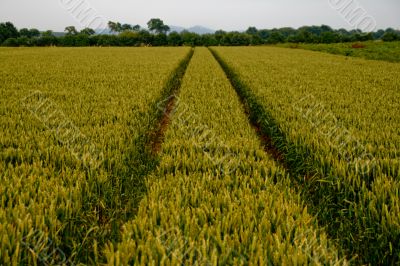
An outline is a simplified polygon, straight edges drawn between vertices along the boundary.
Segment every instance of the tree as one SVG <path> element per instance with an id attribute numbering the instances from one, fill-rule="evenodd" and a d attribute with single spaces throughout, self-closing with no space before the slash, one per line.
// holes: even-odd
<path id="1" fill-rule="evenodd" d="M 395 30 L 394 29 L 389 27 L 389 29 L 388 27 L 385 31 L 385 33 L 394 33 L 397 31 Z"/>
<path id="2" fill-rule="evenodd" d="M 44 32 L 42 32 L 41 36 L 44 37 L 54 37 L 53 31 L 52 30 L 48 30 Z"/>
<path id="3" fill-rule="evenodd" d="M 18 38 L 17 39 L 18 46 L 23 46 L 27 47 L 32 45 L 31 40 L 31 39 L 25 36 L 22 36 Z"/>
<path id="4" fill-rule="evenodd" d="M 22 37 L 30 37 L 30 33 L 29 29 L 25 28 L 23 28 L 19 30 L 19 35 Z"/>
<path id="5" fill-rule="evenodd" d="M 290 27 L 283 27 L 285 28 L 281 28 L 275 31 L 279 32 L 286 40 L 289 36 L 292 36 L 296 35 L 297 32 L 298 31 Z"/>
<path id="6" fill-rule="evenodd" d="M 39 30 L 35 29 L 31 29 L 23 28 L 19 30 L 19 36 L 22 37 L 31 38 L 35 37 L 39 37 L 40 35 L 40 34 Z"/>
<path id="7" fill-rule="evenodd" d="M 10 22 L 5 22 L 7 23 L 0 23 L 0 43 L 2 43 L 3 42 L 9 38 L 15 38 L 19 37 L 19 33 L 15 26 Z"/>
<path id="8" fill-rule="evenodd" d="M 272 44 L 281 43 L 285 42 L 285 38 L 279 31 L 275 31 L 271 33 L 267 40 L 267 42 Z"/>
<path id="9" fill-rule="evenodd" d="M 225 35 L 226 35 L 226 32 L 222 30 L 218 30 L 214 33 L 214 37 L 216 41 L 219 44 L 217 45 L 221 45 Z"/>
<path id="10" fill-rule="evenodd" d="M 111 21 L 109 21 L 108 24 L 108 26 L 111 32 L 116 32 L 116 23 Z"/>
<path id="11" fill-rule="evenodd" d="M 302 28 L 304 29 L 298 30 L 297 29 L 297 34 L 289 36 L 288 39 L 289 42 L 294 43 L 313 43 L 318 42 L 318 38 L 317 36 L 306 29 Z"/>
<path id="12" fill-rule="evenodd" d="M 198 43 L 199 35 L 195 33 L 185 30 L 180 33 L 182 39 L 183 45 L 188 46 L 194 46 Z"/>
<path id="13" fill-rule="evenodd" d="M 263 43 L 263 42 L 260 36 L 256 34 L 257 35 L 249 35 L 250 37 L 250 44 L 253 45 L 259 45 Z"/>
<path id="14" fill-rule="evenodd" d="M 40 31 L 37 29 L 33 28 L 29 30 L 30 34 L 31 39 L 33 37 L 39 37 L 40 35 Z"/>
<path id="15" fill-rule="evenodd" d="M 359 40 L 362 41 L 369 41 L 374 39 L 373 33 L 371 32 L 367 33 L 365 33 L 361 34 L 361 35 Z"/>
<path id="16" fill-rule="evenodd" d="M 174 31 L 169 34 L 167 40 L 168 38 L 168 45 L 175 46 L 181 46 L 183 42 L 182 41 L 181 35 L 178 32 Z"/>
<path id="17" fill-rule="evenodd" d="M 205 46 L 215 46 L 219 44 L 217 40 L 216 39 L 214 34 L 204 34 L 200 36 L 202 45 Z"/>
<path id="18" fill-rule="evenodd" d="M 246 31 L 247 34 L 251 35 L 255 35 L 259 32 L 258 31 L 256 27 L 249 27 Z"/>
<path id="19" fill-rule="evenodd" d="M 161 34 L 154 35 L 153 42 L 152 40 L 152 45 L 157 46 L 164 46 L 168 44 L 167 35 L 163 33 L 159 33 Z"/>
<path id="20" fill-rule="evenodd" d="M 80 34 L 78 35 L 73 37 L 74 39 L 74 46 L 79 46 L 83 47 L 85 46 L 89 46 L 90 42 L 89 40 L 89 36 L 85 34 Z"/>
<path id="21" fill-rule="evenodd" d="M 69 26 L 67 27 L 66 27 L 64 31 L 65 31 L 67 35 L 77 35 L 78 33 L 78 32 L 74 26 Z"/>
<path id="22" fill-rule="evenodd" d="M 129 31 L 124 31 L 118 35 L 119 42 L 121 46 L 139 46 L 141 42 L 140 41 L 140 37 L 138 33 L 137 32 Z"/>
<path id="23" fill-rule="evenodd" d="M 141 30 L 141 26 L 139 25 L 136 25 L 132 26 L 132 31 L 137 32 L 139 32 Z"/>
<path id="24" fill-rule="evenodd" d="M 108 26 L 111 32 L 114 33 L 120 33 L 126 31 L 130 31 L 139 32 L 142 26 L 138 25 L 122 24 L 118 22 L 109 21 L 108 24 Z"/>
<path id="25" fill-rule="evenodd" d="M 96 45 L 103 46 L 118 46 L 119 44 L 118 36 L 112 35 L 99 35 L 94 37 L 98 37 Z"/>
<path id="26" fill-rule="evenodd" d="M 19 46 L 17 38 L 7 38 L 7 40 L 5 40 L 2 44 L 3 46 L 10 47 L 17 47 Z"/>
<path id="27" fill-rule="evenodd" d="M 52 30 L 48 30 L 46 31 L 41 33 L 41 37 L 36 39 L 34 42 L 34 45 L 41 46 L 49 46 L 56 45 L 58 44 L 58 40 L 54 35 Z"/>
<path id="28" fill-rule="evenodd" d="M 117 22 L 108 21 L 108 26 L 110 30 L 113 33 L 117 33 L 118 31 L 118 33 L 123 31 L 121 23 Z"/>
<path id="29" fill-rule="evenodd" d="M 229 38 L 227 38 L 225 43 L 226 45 L 241 46 L 249 45 L 251 40 L 251 36 L 247 34 L 243 34 L 239 32 L 230 32 L 232 33 L 228 33 Z"/>
<path id="30" fill-rule="evenodd" d="M 133 27 L 129 24 L 124 24 L 122 25 L 121 26 L 121 30 L 124 31 L 131 31 Z"/>
<path id="31" fill-rule="evenodd" d="M 336 31 L 339 34 L 340 38 L 340 42 L 350 42 L 351 40 L 351 35 L 346 29 L 342 28 Z"/>
<path id="32" fill-rule="evenodd" d="M 266 40 L 268 39 L 270 35 L 270 31 L 266 29 L 263 29 L 258 31 L 258 35 L 262 40 Z"/>
<path id="33" fill-rule="evenodd" d="M 321 42 L 324 43 L 335 43 L 340 42 L 340 37 L 338 33 L 327 31 L 326 31 L 322 33 L 321 38 Z"/>
<path id="34" fill-rule="evenodd" d="M 385 31 L 381 29 L 377 31 L 378 32 L 373 33 L 374 39 L 381 39 L 385 33 Z"/>
<path id="35" fill-rule="evenodd" d="M 95 34 L 96 33 L 93 29 L 89 28 L 86 28 L 82 30 L 81 31 L 80 33 L 84 35 L 90 36 Z"/>
<path id="36" fill-rule="evenodd" d="M 320 29 L 321 29 L 322 32 L 333 32 L 333 29 L 329 26 L 325 25 L 321 25 Z"/>
<path id="37" fill-rule="evenodd" d="M 164 23 L 161 19 L 157 18 L 152 18 L 147 24 L 150 31 L 154 32 L 158 34 L 162 34 L 162 33 L 166 34 L 170 29 L 170 27 L 169 26 L 164 24 Z"/>
<path id="38" fill-rule="evenodd" d="M 146 46 L 151 45 L 151 44 L 153 40 L 153 35 L 150 34 L 148 30 L 143 29 L 141 30 L 140 30 L 138 34 L 139 34 L 139 37 L 141 42 L 141 46 Z"/>
<path id="39" fill-rule="evenodd" d="M 396 41 L 396 40 L 400 39 L 400 36 L 398 35 L 394 32 L 387 32 L 382 36 L 382 40 L 386 42 Z"/>

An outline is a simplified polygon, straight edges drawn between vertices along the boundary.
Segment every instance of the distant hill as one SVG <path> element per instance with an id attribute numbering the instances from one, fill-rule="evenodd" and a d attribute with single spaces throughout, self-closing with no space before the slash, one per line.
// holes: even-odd
<path id="1" fill-rule="evenodd" d="M 110 29 L 106 28 L 108 29 L 98 29 L 96 30 L 96 34 L 102 34 L 111 35 L 116 33 L 112 33 Z"/>
<path id="2" fill-rule="evenodd" d="M 191 28 L 186 28 L 178 26 L 170 26 L 171 30 L 170 32 L 174 31 L 179 32 L 183 32 L 181 31 L 187 30 L 187 31 L 199 34 L 210 34 L 215 33 L 215 30 L 210 29 L 202 26 L 196 25 L 198 26 L 189 27 Z"/>
<path id="3" fill-rule="evenodd" d="M 66 33 L 64 32 L 53 32 L 53 35 L 57 37 L 62 37 L 66 35 Z"/>
<path id="4" fill-rule="evenodd" d="M 215 30 L 210 29 L 202 26 L 195 26 L 190 28 L 189 27 L 188 31 L 200 34 L 211 34 L 215 33 Z"/>
<path id="5" fill-rule="evenodd" d="M 185 29 L 184 27 L 176 26 L 169 26 L 170 28 L 170 32 L 174 32 L 174 31 L 179 33 L 180 32 L 184 31 Z"/>

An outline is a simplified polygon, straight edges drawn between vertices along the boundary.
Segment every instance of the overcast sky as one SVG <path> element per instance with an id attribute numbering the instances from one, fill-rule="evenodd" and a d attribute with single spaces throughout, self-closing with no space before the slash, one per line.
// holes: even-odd
<path id="1" fill-rule="evenodd" d="M 237 30 L 243 30 L 250 26 L 255 26 L 259 28 L 269 28 L 290 26 L 295 28 L 305 25 L 318 25 L 325 24 L 335 28 L 341 28 L 352 29 L 356 23 L 349 21 L 344 16 L 342 11 L 338 10 L 341 4 L 349 4 L 349 10 L 358 8 L 364 12 L 360 19 L 367 18 L 364 22 L 375 20 L 377 29 L 391 27 L 400 30 L 400 0 L 306 0 L 302 1 L 294 0 L 171 0 L 24 0 L 0 0 L 0 22 L 11 21 L 19 28 L 25 27 L 46 30 L 63 31 L 66 26 L 73 25 L 80 29 L 86 26 L 98 28 L 100 17 L 102 21 L 117 21 L 125 23 L 145 25 L 150 18 L 157 17 L 163 19 L 166 24 L 170 25 L 188 27 L 196 25 L 201 25 L 212 29 Z M 82 11 L 87 11 L 88 17 L 82 20 L 82 16 Z M 97 21 L 90 24 L 90 18 Z M 78 7 L 74 10 L 74 5 Z"/>

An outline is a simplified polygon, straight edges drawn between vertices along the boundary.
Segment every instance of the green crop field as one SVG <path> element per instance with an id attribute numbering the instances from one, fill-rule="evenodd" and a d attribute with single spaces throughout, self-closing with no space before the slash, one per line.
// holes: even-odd
<path id="1" fill-rule="evenodd" d="M 392 62 L 400 62 L 400 42 L 366 41 L 368 42 L 344 43 L 320 44 L 279 44 L 278 46 L 282 47 L 291 48 L 296 48 L 317 51 L 346 56 L 356 57 L 360 57 L 365 59 L 376 60 L 382 60 Z"/>
<path id="2" fill-rule="evenodd" d="M 400 64 L 345 57 L 303 50 L 270 47 L 151 48 L 0 48 L 0 265 L 366 265 L 397 265 L 400 260 Z"/>
<path id="3" fill-rule="evenodd" d="M 96 263 L 103 244 L 115 237 L 123 220 L 132 217 L 136 210 L 140 196 L 145 190 L 143 177 L 154 165 L 146 150 L 146 138 L 157 118 L 157 103 L 170 93 L 167 83 L 172 73 L 190 50 L 169 48 L 161 49 L 81 49 L 0 49 L 1 130 L 0 135 L 0 192 L 1 197 L 0 220 L 0 264 L 42 264 L 51 265 L 64 261 L 67 257 L 69 262 L 87 262 Z"/>

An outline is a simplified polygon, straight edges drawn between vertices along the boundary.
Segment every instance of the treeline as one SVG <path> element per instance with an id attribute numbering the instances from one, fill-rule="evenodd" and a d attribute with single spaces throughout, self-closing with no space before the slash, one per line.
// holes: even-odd
<path id="1" fill-rule="evenodd" d="M 65 46 L 69 47 L 78 46 L 240 46 L 285 43 L 333 43 L 378 40 L 389 41 L 400 41 L 400 31 L 390 28 L 383 30 L 379 30 L 375 32 L 365 33 L 359 30 L 354 30 L 348 31 L 344 29 L 335 30 L 330 27 L 325 25 L 319 26 L 306 26 L 296 29 L 287 27 L 278 29 L 258 29 L 254 27 L 250 27 L 244 32 L 227 32 L 220 30 L 212 34 L 198 34 L 186 31 L 180 32 L 169 32 L 170 28 L 159 19 L 152 19 L 147 23 L 148 29 L 144 29 L 137 25 L 124 24 L 110 21 L 108 24 L 109 29 L 108 34 L 97 34 L 93 29 L 87 28 L 79 31 L 73 26 L 66 27 L 63 36 L 57 36 L 51 31 L 40 32 L 38 29 L 28 29 L 24 28 L 19 30 L 10 22 L 0 23 L 0 45 L 5 46 Z"/>

